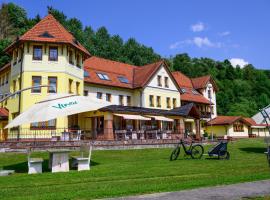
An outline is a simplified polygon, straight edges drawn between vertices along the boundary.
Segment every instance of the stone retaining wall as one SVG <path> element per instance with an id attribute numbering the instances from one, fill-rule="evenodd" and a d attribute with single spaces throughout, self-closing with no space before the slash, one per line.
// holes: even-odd
<path id="1" fill-rule="evenodd" d="M 93 145 L 95 149 L 100 150 L 107 150 L 132 149 L 155 148 L 171 148 L 175 146 L 179 141 L 180 140 L 168 139 L 164 140 L 160 139 L 159 140 L 155 139 L 151 140 L 129 140 L 123 141 L 93 140 L 71 141 L 15 141 L 10 141 L 0 142 L 0 149 L 7 151 L 22 150 L 30 147 L 37 150 L 44 150 L 50 148 L 65 148 L 74 149 L 78 148 L 81 144 L 85 143 L 89 143 Z"/>

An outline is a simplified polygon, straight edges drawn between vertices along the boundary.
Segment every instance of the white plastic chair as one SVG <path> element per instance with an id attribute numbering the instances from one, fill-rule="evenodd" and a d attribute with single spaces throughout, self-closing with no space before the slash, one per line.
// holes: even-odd
<path id="1" fill-rule="evenodd" d="M 27 149 L 28 166 L 28 174 L 31 174 L 42 173 L 42 167 L 43 159 L 41 158 L 31 158 L 31 149 L 29 149 L 31 148 Z"/>
<path id="2" fill-rule="evenodd" d="M 91 144 L 82 144 L 80 148 L 80 156 L 76 156 L 72 157 L 72 167 L 77 167 L 78 171 L 86 170 L 90 170 L 91 158 L 92 150 L 93 148 Z M 88 156 L 85 156 L 85 153 L 88 153 Z"/>

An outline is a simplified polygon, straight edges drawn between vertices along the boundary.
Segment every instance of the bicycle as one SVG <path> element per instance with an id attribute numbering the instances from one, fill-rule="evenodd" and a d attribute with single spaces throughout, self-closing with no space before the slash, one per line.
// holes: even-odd
<path id="1" fill-rule="evenodd" d="M 193 140 L 191 143 L 187 149 L 187 147 L 182 139 L 181 139 L 179 143 L 178 143 L 176 147 L 172 152 L 170 157 L 170 161 L 176 160 L 178 157 L 180 153 L 180 148 L 182 144 L 183 150 L 184 148 L 185 155 L 188 155 L 192 157 L 192 159 L 200 159 L 202 156 L 204 152 L 204 149 L 202 145 L 198 144 L 193 145 Z"/>

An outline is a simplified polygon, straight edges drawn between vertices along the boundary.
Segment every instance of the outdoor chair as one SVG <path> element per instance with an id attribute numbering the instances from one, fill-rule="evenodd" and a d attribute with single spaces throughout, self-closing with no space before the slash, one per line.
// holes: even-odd
<path id="1" fill-rule="evenodd" d="M 86 170 L 90 170 L 90 166 L 92 150 L 92 145 L 90 144 L 82 144 L 80 148 L 80 156 L 73 156 L 72 159 L 72 167 L 76 168 L 77 166 L 78 171 Z"/>
<path id="2" fill-rule="evenodd" d="M 146 131 L 142 130 L 138 130 L 137 132 L 138 136 L 138 139 L 145 139 L 144 132 Z"/>
<path id="3" fill-rule="evenodd" d="M 28 149 L 27 149 L 28 165 L 28 174 L 31 174 L 42 173 L 42 167 L 43 159 L 41 158 L 31 158 L 31 148 L 30 148 Z"/>
<path id="4" fill-rule="evenodd" d="M 149 130 L 151 131 L 146 131 L 147 139 L 157 139 L 157 130 Z"/>
<path id="5" fill-rule="evenodd" d="M 115 130 L 115 133 L 117 140 L 125 140 L 126 135 L 127 131 L 125 130 Z"/>
<path id="6" fill-rule="evenodd" d="M 136 139 L 134 140 L 138 139 L 137 131 L 132 131 L 132 139 Z"/>
<path id="7" fill-rule="evenodd" d="M 73 141 L 77 141 L 81 140 L 82 132 L 81 130 L 77 130 L 77 131 L 73 133 L 73 138 L 72 139 Z"/>

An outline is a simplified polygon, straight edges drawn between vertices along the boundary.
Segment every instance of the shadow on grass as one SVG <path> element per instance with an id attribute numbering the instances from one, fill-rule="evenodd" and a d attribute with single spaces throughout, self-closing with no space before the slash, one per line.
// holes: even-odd
<path id="1" fill-rule="evenodd" d="M 246 147 L 244 148 L 239 148 L 240 150 L 248 153 L 254 153 L 263 154 L 266 150 L 266 148 L 260 147 Z"/>
<path id="2" fill-rule="evenodd" d="M 6 170 L 15 170 L 16 173 L 28 173 L 28 162 L 26 161 L 24 162 L 18 163 L 10 165 L 4 166 L 3 169 Z M 43 172 L 51 172 L 51 169 L 49 169 L 49 160 L 44 160 L 42 164 L 42 168 Z M 90 167 L 91 165 L 91 167 L 99 165 L 99 163 L 92 160 L 91 161 Z M 69 161 L 70 165 L 71 164 L 71 158 Z M 73 168 L 70 166 L 70 169 L 73 169 L 75 168 Z"/>

